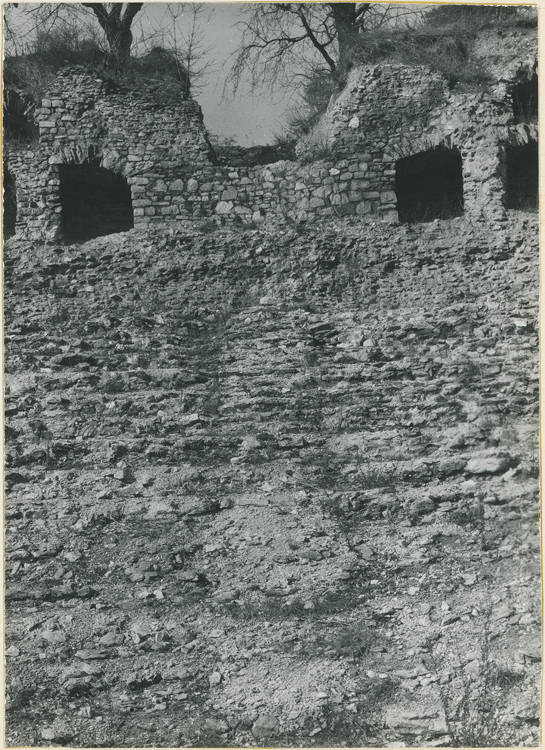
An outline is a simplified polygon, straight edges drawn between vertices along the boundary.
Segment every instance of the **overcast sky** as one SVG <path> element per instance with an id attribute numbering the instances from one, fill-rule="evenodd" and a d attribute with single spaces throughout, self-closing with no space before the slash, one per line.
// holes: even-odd
<path id="1" fill-rule="evenodd" d="M 207 77 L 203 91 L 194 95 L 203 109 L 206 126 L 211 133 L 234 138 L 243 145 L 263 144 L 271 142 L 274 134 L 280 130 L 290 98 L 289 95 L 282 100 L 278 97 L 262 96 L 257 97 L 250 94 L 249 85 L 241 86 L 235 98 L 229 101 L 222 100 L 225 80 L 229 67 L 229 57 L 239 47 L 241 34 L 236 25 L 241 18 L 242 8 L 240 3 L 215 3 L 207 4 L 208 13 L 202 19 L 203 45 L 211 49 L 210 56 L 213 60 L 213 70 Z M 162 19 L 164 8 L 163 3 L 148 4 L 144 8 L 147 18 L 142 18 L 143 27 L 145 32 L 147 22 L 151 28 Z M 188 13 L 187 24 L 191 23 Z"/>

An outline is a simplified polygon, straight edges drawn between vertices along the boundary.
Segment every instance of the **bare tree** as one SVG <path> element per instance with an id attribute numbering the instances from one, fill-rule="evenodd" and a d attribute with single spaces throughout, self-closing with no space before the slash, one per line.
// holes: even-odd
<path id="1" fill-rule="evenodd" d="M 27 4 L 17 3 L 9 4 L 9 10 L 4 13 L 6 45 L 17 53 L 25 52 L 23 39 L 33 39 L 38 31 L 44 32 L 61 24 L 70 23 L 89 28 L 90 36 L 94 36 L 93 25 L 89 23 L 89 16 L 93 17 L 99 24 L 104 34 L 109 50 L 109 62 L 112 68 L 119 71 L 126 67 L 129 59 L 133 37 L 132 28 L 135 18 L 142 9 L 144 3 L 47 3 Z M 26 18 L 24 23 L 18 25 L 23 27 L 16 32 L 15 26 L 10 19 L 13 7 Z"/>
<path id="2" fill-rule="evenodd" d="M 92 11 L 104 32 L 109 45 L 113 63 L 112 67 L 117 70 L 123 70 L 126 66 L 130 57 L 130 52 L 133 39 L 131 27 L 135 17 L 143 7 L 143 3 L 82 3 L 83 7 L 88 8 Z"/>
<path id="3" fill-rule="evenodd" d="M 389 7 L 370 3 L 332 2 L 328 3 L 258 3 L 244 6 L 242 11 L 245 17 L 239 24 L 242 31 L 242 41 L 229 75 L 227 85 L 235 91 L 244 77 L 248 77 L 255 88 L 265 85 L 281 88 L 293 82 L 294 75 L 308 79 L 314 76 L 317 68 L 325 68 L 337 83 L 342 82 L 352 59 L 352 54 L 366 23 L 381 23 Z"/>

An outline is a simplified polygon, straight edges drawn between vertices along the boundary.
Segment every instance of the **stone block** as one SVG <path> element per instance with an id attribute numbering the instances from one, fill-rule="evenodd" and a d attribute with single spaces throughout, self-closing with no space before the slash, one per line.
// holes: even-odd
<path id="1" fill-rule="evenodd" d="M 325 205 L 325 201 L 321 198 L 315 197 L 311 197 L 309 202 L 309 206 L 311 209 L 315 208 L 322 207 Z"/>
<path id="2" fill-rule="evenodd" d="M 232 201 L 236 199 L 238 195 L 238 191 L 233 187 L 229 187 L 223 191 L 221 197 L 221 202 L 227 202 Z"/>
<path id="3" fill-rule="evenodd" d="M 335 207 L 335 213 L 340 216 L 344 216 L 354 214 L 355 210 L 353 203 L 346 203 Z"/>
<path id="4" fill-rule="evenodd" d="M 356 215 L 369 215 L 372 210 L 372 204 L 366 201 L 362 201 L 356 205 L 355 209 Z"/>
<path id="5" fill-rule="evenodd" d="M 216 213 L 222 215 L 231 213 L 233 209 L 234 205 L 231 201 L 226 201 L 222 200 L 217 203 L 215 210 Z"/>
<path id="6" fill-rule="evenodd" d="M 390 190 L 385 190 L 387 191 L 382 191 L 380 195 L 380 199 L 381 203 L 396 203 L 397 199 L 395 192 Z"/>
<path id="7" fill-rule="evenodd" d="M 356 189 L 363 190 L 369 188 L 371 184 L 369 180 L 355 179 L 351 182 L 351 187 L 352 189 Z"/>
<path id="8" fill-rule="evenodd" d="M 194 178 L 190 178 L 187 183 L 187 191 L 191 193 L 197 192 L 199 188 L 199 184 L 197 180 Z"/>

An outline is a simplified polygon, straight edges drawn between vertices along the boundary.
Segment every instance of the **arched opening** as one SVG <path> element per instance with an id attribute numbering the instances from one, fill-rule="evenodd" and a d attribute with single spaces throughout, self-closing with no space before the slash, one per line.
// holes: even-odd
<path id="1" fill-rule="evenodd" d="M 535 71 L 530 78 L 525 78 L 514 85 L 512 92 L 513 113 L 517 122 L 530 122 L 537 121 L 538 115 L 538 77 Z"/>
<path id="2" fill-rule="evenodd" d="M 62 164 L 59 168 L 61 215 L 61 230 L 64 239 L 68 241 L 84 241 L 100 236 L 126 231 L 133 227 L 133 213 L 130 187 L 124 178 L 94 163 L 86 163 L 81 165 Z"/>
<path id="3" fill-rule="evenodd" d="M 458 150 L 439 147 L 398 160 L 396 164 L 395 191 L 397 199 L 398 214 L 400 222 L 412 223 L 452 218 L 463 215 L 463 190 L 462 159 Z"/>
<path id="4" fill-rule="evenodd" d="M 528 211 L 538 211 L 538 187 L 539 181 L 538 158 L 538 145 L 535 141 L 522 145 L 512 146 L 508 145 L 505 149 L 505 204 L 508 209 L 512 209 Z"/>
<path id="5" fill-rule="evenodd" d="M 5 239 L 14 235 L 16 230 L 17 207 L 16 188 L 16 184 L 14 176 L 10 172 L 4 163 L 3 176 L 3 235 Z"/>

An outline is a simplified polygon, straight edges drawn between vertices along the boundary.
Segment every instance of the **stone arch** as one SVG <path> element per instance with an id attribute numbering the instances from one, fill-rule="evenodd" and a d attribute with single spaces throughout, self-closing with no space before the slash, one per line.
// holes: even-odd
<path id="1" fill-rule="evenodd" d="M 408 223 L 430 221 L 438 218 L 445 219 L 463 215 L 464 200 L 463 190 L 462 158 L 458 148 L 448 148 L 444 145 L 434 147 L 399 159 L 396 163 L 395 190 L 399 221 Z"/>
<path id="2" fill-rule="evenodd" d="M 84 241 L 100 236 L 126 231 L 134 226 L 131 190 L 127 180 L 120 174 L 101 165 L 101 159 L 94 157 L 70 163 L 63 162 L 58 165 L 59 197 L 61 208 L 61 234 L 66 241 Z"/>
<path id="3" fill-rule="evenodd" d="M 5 239 L 12 236 L 16 233 L 17 209 L 17 202 L 16 181 L 15 177 L 9 170 L 4 162 L 3 175 L 3 235 Z"/>
<path id="4" fill-rule="evenodd" d="M 389 144 L 385 151 L 389 156 L 391 161 L 396 161 L 410 157 L 424 152 L 442 148 L 449 149 L 456 149 L 461 150 L 460 142 L 451 134 L 445 135 L 438 133 L 428 133 L 428 134 L 410 138 L 403 135 L 394 144 Z"/>

